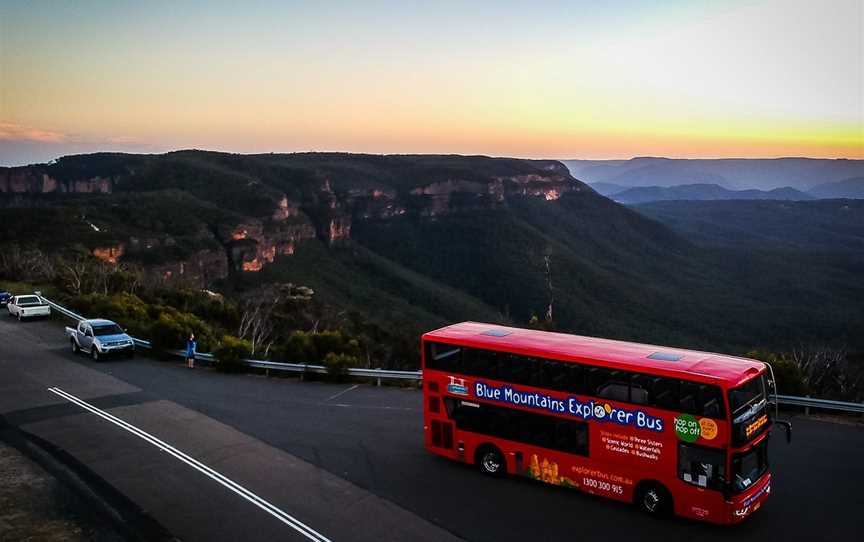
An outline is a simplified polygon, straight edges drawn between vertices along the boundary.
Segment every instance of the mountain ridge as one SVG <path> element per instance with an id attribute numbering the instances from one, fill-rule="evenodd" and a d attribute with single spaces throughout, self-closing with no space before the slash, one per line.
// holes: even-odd
<path id="1" fill-rule="evenodd" d="M 785 158 L 755 159 L 726 158 L 720 159 L 683 159 L 648 157 L 642 157 L 626 160 L 562 160 L 574 176 L 588 183 L 607 182 L 629 187 L 652 186 L 666 187 L 687 184 L 703 183 L 716 184 L 731 190 L 752 189 L 768 190 L 786 186 L 805 191 L 818 185 L 864 175 L 864 160 L 850 159 Z"/>
<path id="2" fill-rule="evenodd" d="M 808 193 L 819 198 L 843 198 L 864 199 L 864 176 L 861 176 L 834 182 L 822 184 L 812 188 Z"/>
<path id="3" fill-rule="evenodd" d="M 813 196 L 790 187 L 784 187 L 767 190 L 750 189 L 746 190 L 729 190 L 715 184 L 692 184 L 669 187 L 662 187 L 656 186 L 627 188 L 607 196 L 620 203 L 629 205 L 655 201 L 678 200 L 757 200 L 761 199 L 790 200 L 794 201 L 814 199 Z"/>

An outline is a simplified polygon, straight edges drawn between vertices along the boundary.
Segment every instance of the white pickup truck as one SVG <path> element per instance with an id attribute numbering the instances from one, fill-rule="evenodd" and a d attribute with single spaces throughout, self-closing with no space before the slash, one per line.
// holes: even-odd
<path id="1" fill-rule="evenodd" d="M 115 354 L 121 354 L 131 358 L 134 354 L 134 343 L 131 337 L 118 325 L 113 321 L 102 319 L 81 320 L 76 328 L 66 327 L 66 335 L 69 337 L 73 353 L 77 354 L 83 351 L 89 354 L 94 361 L 98 361 L 100 357 Z"/>
<path id="2" fill-rule="evenodd" d="M 31 294 L 27 295 L 21 295 L 12 297 L 7 304 L 7 309 L 9 317 L 17 317 L 19 321 L 26 318 L 37 317 L 45 317 L 50 316 L 51 310 L 49 305 L 40 297 L 36 295 Z"/>

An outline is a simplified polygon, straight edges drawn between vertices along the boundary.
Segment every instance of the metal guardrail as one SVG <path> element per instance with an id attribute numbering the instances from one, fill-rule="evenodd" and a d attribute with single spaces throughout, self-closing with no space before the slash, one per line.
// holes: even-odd
<path id="1" fill-rule="evenodd" d="M 289 372 L 327 374 L 327 370 L 324 366 L 318 365 L 287 363 L 248 359 L 243 361 L 251 367 L 263 369 Z M 422 371 L 400 371 L 380 369 L 350 368 L 346 372 L 351 376 L 358 377 L 384 379 L 417 380 L 422 380 Z"/>
<path id="2" fill-rule="evenodd" d="M 347 375 L 360 378 L 374 378 L 379 386 L 383 379 L 406 380 L 422 381 L 422 371 L 399 371 L 379 369 L 353 368 L 348 368 Z M 319 365 L 288 363 L 249 359 L 244 359 L 243 362 L 250 367 L 283 372 L 324 374 L 328 372 L 325 366 Z M 42 296 L 40 292 L 36 292 L 46 304 L 59 313 L 78 322 L 86 318 Z M 132 337 L 133 341 L 137 347 L 149 349 L 153 347 L 150 341 Z M 209 353 L 196 353 L 195 359 L 200 361 L 215 362 L 215 357 Z M 185 357 L 185 350 L 172 350 L 167 353 L 181 357 Z"/>
<path id="3" fill-rule="evenodd" d="M 809 408 L 816 408 L 858 413 L 864 413 L 864 403 L 859 403 L 820 399 L 808 397 L 800 397 L 794 396 L 778 395 L 777 397 L 779 404 L 784 405 L 805 407 L 809 414 Z"/>
<path id="4" fill-rule="evenodd" d="M 864 403 L 847 402 L 796 396 L 778 395 L 777 398 L 780 405 L 805 407 L 807 414 L 810 408 L 834 410 L 855 413 L 864 413 Z M 367 378 L 374 378 L 379 386 L 382 379 L 407 380 L 422 381 L 422 371 L 400 371 L 379 369 L 349 368 L 346 373 L 352 377 Z M 286 372 L 325 374 L 329 371 L 323 366 L 317 365 L 277 362 L 262 360 L 244 359 L 243 362 L 250 367 L 261 369 Z M 54 310 L 76 321 L 84 320 L 85 318 L 46 298 L 41 298 Z M 215 362 L 215 357 L 208 353 L 196 353 L 196 360 Z M 151 342 L 133 337 L 136 346 L 144 348 L 152 348 Z M 176 350 L 169 353 L 182 357 L 186 354 L 183 350 Z M 41 296 L 40 291 L 35 294 Z"/>
<path id="5" fill-rule="evenodd" d="M 42 296 L 41 297 L 41 292 L 37 291 L 35 295 L 39 296 L 45 303 L 51 307 L 51 309 L 60 313 L 67 317 L 80 322 L 80 321 L 85 319 L 83 316 L 79 315 L 64 307 Z"/>

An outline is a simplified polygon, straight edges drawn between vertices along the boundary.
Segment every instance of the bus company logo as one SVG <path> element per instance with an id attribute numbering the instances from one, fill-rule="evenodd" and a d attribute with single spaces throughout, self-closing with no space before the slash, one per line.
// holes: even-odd
<path id="1" fill-rule="evenodd" d="M 664 431 L 664 422 L 662 418 L 653 416 L 641 410 L 631 410 L 592 400 L 582 402 L 576 397 L 570 396 L 565 399 L 559 399 L 543 393 L 517 390 L 508 385 L 497 387 L 479 381 L 474 384 L 474 394 L 476 398 L 502 402 L 514 405 L 549 411 L 554 413 L 565 414 L 584 420 L 594 419 L 598 421 L 633 426 L 637 428 L 660 432 Z"/>
<path id="2" fill-rule="evenodd" d="M 745 427 L 745 434 L 747 438 L 751 437 L 755 433 L 758 431 L 767 423 L 768 419 L 767 414 L 764 414 L 753 422 L 749 424 Z"/>
<path id="3" fill-rule="evenodd" d="M 449 382 L 447 388 L 448 392 L 459 395 L 468 395 L 468 390 L 464 378 L 458 378 L 453 376 L 449 376 Z"/>

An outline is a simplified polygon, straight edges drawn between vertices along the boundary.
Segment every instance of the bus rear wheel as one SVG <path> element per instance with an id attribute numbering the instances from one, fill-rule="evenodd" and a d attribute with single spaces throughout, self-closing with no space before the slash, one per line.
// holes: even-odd
<path id="1" fill-rule="evenodd" d="M 475 456 L 475 460 L 480 471 L 484 474 L 495 477 L 503 476 L 506 472 L 506 463 L 502 452 L 496 447 L 492 445 L 484 445 L 477 449 Z"/>
<path id="2" fill-rule="evenodd" d="M 636 505 L 647 514 L 659 517 L 665 517 L 671 515 L 673 507 L 671 495 L 663 485 L 655 482 L 643 482 L 637 487 L 634 500 Z"/>

